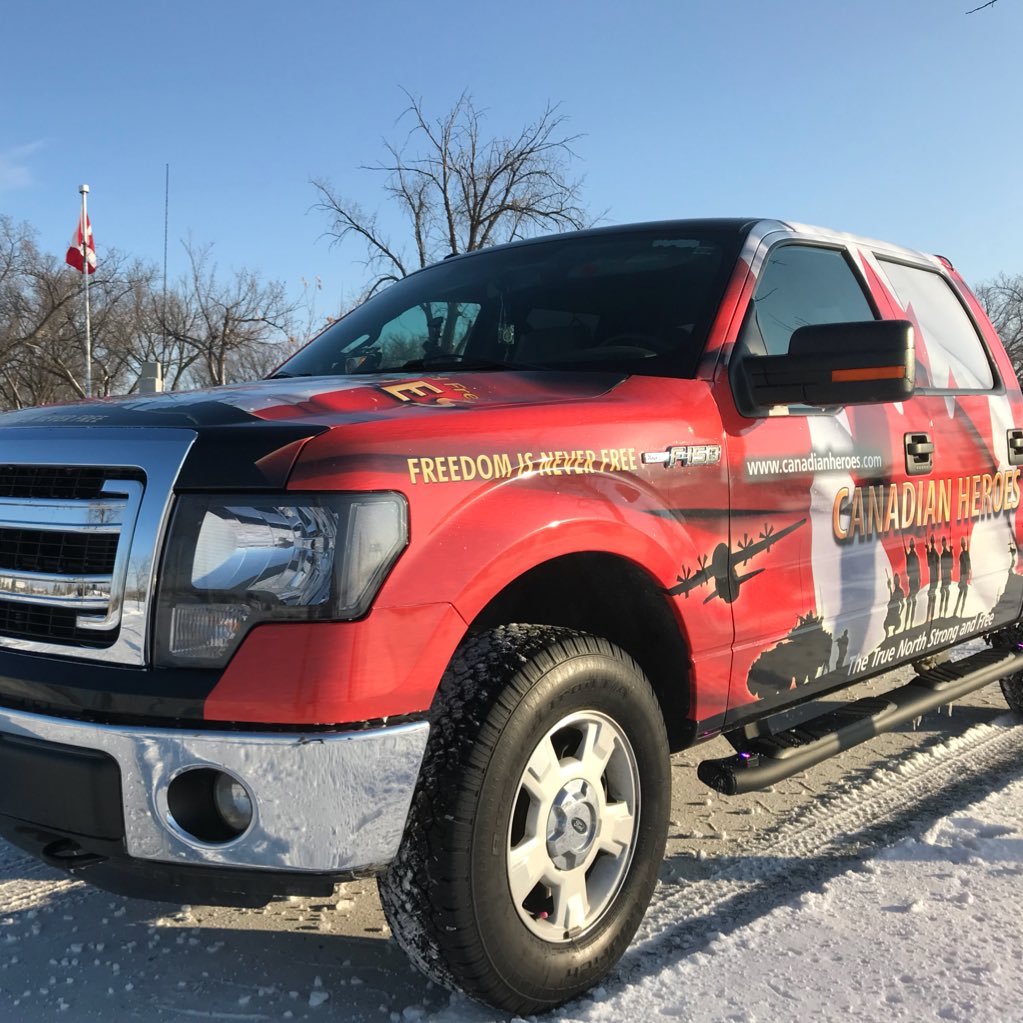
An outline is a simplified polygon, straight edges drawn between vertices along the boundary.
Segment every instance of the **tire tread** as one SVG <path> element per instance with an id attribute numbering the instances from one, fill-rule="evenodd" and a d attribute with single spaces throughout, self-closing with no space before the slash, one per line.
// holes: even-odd
<path id="1" fill-rule="evenodd" d="M 430 713 L 431 734 L 398 854 L 378 880 L 381 902 L 393 935 L 414 964 L 433 982 L 516 1013 L 537 1010 L 537 1000 L 513 995 L 485 956 L 476 935 L 473 909 L 467 896 L 471 884 L 467 872 L 454 872 L 450 850 L 469 847 L 477 803 L 492 754 L 510 717 L 542 677 L 566 658 L 598 654 L 613 658 L 644 678 L 634 659 L 604 639 L 550 625 L 506 625 L 469 639 L 456 654 L 442 680 Z"/>

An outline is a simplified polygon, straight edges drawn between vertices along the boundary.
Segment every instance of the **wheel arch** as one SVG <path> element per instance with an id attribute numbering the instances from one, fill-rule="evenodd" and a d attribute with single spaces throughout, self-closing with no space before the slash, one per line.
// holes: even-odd
<path id="1" fill-rule="evenodd" d="M 690 746 L 696 729 L 691 714 L 691 656 L 684 629 L 662 588 L 644 569 L 623 556 L 593 550 L 562 555 L 532 567 L 495 594 L 470 623 L 469 636 L 512 623 L 559 626 L 605 638 L 633 657 L 648 678 L 660 706 L 672 752 Z"/>

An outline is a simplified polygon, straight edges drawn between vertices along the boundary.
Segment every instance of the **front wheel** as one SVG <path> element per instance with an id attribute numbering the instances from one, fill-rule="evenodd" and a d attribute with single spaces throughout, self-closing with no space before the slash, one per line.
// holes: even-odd
<path id="1" fill-rule="evenodd" d="M 609 971 L 627 947 L 649 902 L 663 855 L 670 802 L 670 774 L 664 726 L 657 700 L 639 668 L 626 654 L 603 639 L 545 626 L 508 626 L 472 639 L 454 660 L 437 694 L 426 757 L 398 856 L 379 881 L 383 907 L 397 940 L 428 976 L 509 1012 L 532 1012 L 550 1008 L 588 989 Z"/>
<path id="2" fill-rule="evenodd" d="M 1015 653 L 1023 649 L 1023 626 L 1018 623 L 985 637 L 987 644 L 998 650 L 1008 650 Z M 1023 672 L 1018 672 L 1000 679 L 1000 687 L 1004 697 L 1010 709 L 1018 714 L 1023 714 Z"/>
<path id="3" fill-rule="evenodd" d="M 1023 673 L 1016 673 L 1000 680 L 1001 689 L 1009 708 L 1018 714 L 1023 714 Z"/>

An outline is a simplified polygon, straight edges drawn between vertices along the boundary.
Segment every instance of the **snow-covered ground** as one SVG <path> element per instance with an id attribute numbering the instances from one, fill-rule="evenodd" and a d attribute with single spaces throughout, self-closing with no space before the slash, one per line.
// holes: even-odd
<path id="1" fill-rule="evenodd" d="M 943 1020 L 1000 1023 L 1023 1020 L 1023 930 L 1020 901 L 1023 890 L 1023 781 L 1016 780 L 1002 791 L 945 818 L 917 836 L 888 847 L 870 859 L 739 928 L 725 929 L 692 955 L 666 955 L 628 986 L 606 987 L 596 998 L 561 1012 L 557 1018 L 566 1021 L 652 1020 L 665 1016 L 690 1021 L 768 1021 L 789 1020 L 898 1021 Z"/>
<path id="2" fill-rule="evenodd" d="M 661 1018 L 698 1021 L 899 1020 L 1023 1021 L 1023 722 L 1004 715 L 858 777 L 754 835 L 736 855 L 666 864 L 665 878 L 636 942 L 612 977 L 600 988 L 547 1018 L 559 1021 L 647 1021 Z M 425 984 L 379 933 L 357 937 L 340 927 L 360 887 L 365 896 L 372 882 L 340 889 L 332 900 L 298 900 L 259 911 L 217 911 L 215 916 L 115 898 L 62 878 L 0 842 L 0 1021 L 35 1023 L 53 1020 L 352 1020 L 483 1022 L 507 1018 Z"/>

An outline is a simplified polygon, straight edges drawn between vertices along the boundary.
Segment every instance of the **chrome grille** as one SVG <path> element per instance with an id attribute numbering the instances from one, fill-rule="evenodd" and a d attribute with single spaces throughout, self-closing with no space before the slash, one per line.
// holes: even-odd
<path id="1" fill-rule="evenodd" d="M 158 558 L 179 472 L 196 437 L 194 430 L 176 428 L 83 426 L 66 424 L 67 414 L 57 411 L 52 424 L 5 428 L 0 416 L 0 649 L 142 667 L 147 663 L 150 607 Z"/>
<path id="2" fill-rule="evenodd" d="M 77 627 L 77 613 L 61 608 L 40 606 L 0 600 L 0 635 L 86 647 L 107 647 L 114 641 L 112 636 Z"/>
<path id="3" fill-rule="evenodd" d="M 18 465 L 0 465 L 0 497 L 54 499 L 66 498 L 76 500 L 93 498 L 99 495 L 107 478 L 107 473 L 103 468 L 82 466 Z M 135 471 L 129 471 L 131 478 L 142 478 Z"/>
<path id="4" fill-rule="evenodd" d="M 116 640 L 121 617 L 128 549 L 145 486 L 138 471 L 88 467 L 0 466 L 0 575 L 0 635 L 72 645 L 109 646 Z"/>
<path id="5" fill-rule="evenodd" d="M 112 573 L 119 534 L 111 533 L 94 533 L 80 534 L 58 531 L 18 528 L 0 528 L 0 570 L 82 575 Z"/>

